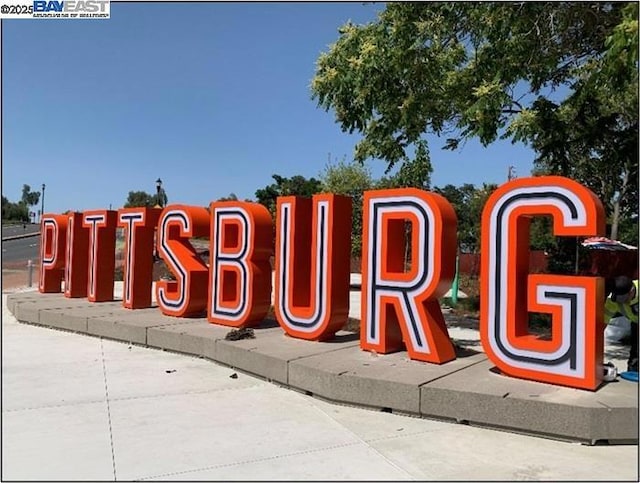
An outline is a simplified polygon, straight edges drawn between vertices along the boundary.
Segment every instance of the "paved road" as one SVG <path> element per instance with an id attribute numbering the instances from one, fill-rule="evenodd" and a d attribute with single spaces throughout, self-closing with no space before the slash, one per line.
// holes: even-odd
<path id="1" fill-rule="evenodd" d="M 29 223 L 24 225 L 20 224 L 16 225 L 2 225 L 2 238 L 19 235 L 32 233 L 36 233 L 40 231 L 40 224 L 31 224 Z"/>
<path id="2" fill-rule="evenodd" d="M 14 264 L 20 262 L 25 262 L 30 259 L 34 261 L 39 258 L 40 242 L 40 237 L 37 236 L 7 241 L 2 241 L 2 262 L 3 266 L 9 263 Z"/>

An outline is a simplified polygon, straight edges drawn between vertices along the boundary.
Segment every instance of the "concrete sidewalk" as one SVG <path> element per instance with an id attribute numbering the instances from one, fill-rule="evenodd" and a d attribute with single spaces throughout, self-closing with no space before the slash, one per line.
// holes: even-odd
<path id="1" fill-rule="evenodd" d="M 638 445 L 587 446 L 328 403 L 230 369 L 207 360 L 104 339 L 18 323 L 7 308 L 3 294 L 2 343 L 3 390 L 2 395 L 2 480 L 389 480 L 503 480 L 528 479 L 575 480 L 638 480 Z"/>

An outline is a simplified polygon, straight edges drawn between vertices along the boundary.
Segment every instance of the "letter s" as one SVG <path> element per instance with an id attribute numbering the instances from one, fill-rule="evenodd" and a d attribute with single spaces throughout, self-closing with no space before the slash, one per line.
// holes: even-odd
<path id="1" fill-rule="evenodd" d="M 189 241 L 190 237 L 207 237 L 209 233 L 209 213 L 205 208 L 181 205 L 172 205 L 165 208 L 161 214 L 158 227 L 157 246 L 159 256 L 164 260 L 169 268 L 176 277 L 176 281 L 157 281 L 156 286 L 156 299 L 162 313 L 169 316 L 184 317 L 192 316 L 204 311 L 207 306 L 208 280 L 208 267 L 200 258 Z"/>

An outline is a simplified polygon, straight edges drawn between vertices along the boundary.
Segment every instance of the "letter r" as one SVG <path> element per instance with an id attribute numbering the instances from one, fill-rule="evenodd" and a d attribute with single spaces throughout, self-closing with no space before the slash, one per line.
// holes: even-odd
<path id="1" fill-rule="evenodd" d="M 439 195 L 412 188 L 369 191 L 364 193 L 363 275 L 362 286 L 361 349 L 385 353 L 401 350 L 406 346 L 410 358 L 427 362 L 442 363 L 455 359 L 454 347 L 450 340 L 437 298 L 443 295 L 449 287 L 455 272 L 457 218 L 453 209 L 446 199 Z M 411 223 L 411 268 L 405 271 L 405 221 Z"/>

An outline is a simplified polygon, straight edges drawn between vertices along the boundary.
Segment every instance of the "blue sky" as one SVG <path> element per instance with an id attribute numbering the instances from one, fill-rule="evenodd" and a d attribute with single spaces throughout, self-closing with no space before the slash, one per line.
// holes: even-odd
<path id="1" fill-rule="evenodd" d="M 350 159 L 359 136 L 343 133 L 331 113 L 317 108 L 308 89 L 319 54 L 338 38 L 337 29 L 348 20 L 363 24 L 375 19 L 383 4 L 339 3 L 112 3 L 110 20 L 6 20 L 2 22 L 2 90 L 3 99 L 2 194 L 12 201 L 19 200 L 23 183 L 37 190 L 46 183 L 45 212 L 122 207 L 130 190 L 155 191 L 155 179 L 162 178 L 170 203 L 202 205 L 233 192 L 243 199 L 254 197 L 255 190 L 271 183 L 271 174 L 319 176 L 329 159 Z M 459 152 L 442 151 L 437 140 L 430 147 L 434 170 L 432 185 L 492 182 L 506 182 L 508 166 L 513 165 L 518 176 L 529 175 L 535 153 L 523 146 L 500 141 L 486 148 L 471 140 Z M 384 173 L 385 164 L 377 159 L 368 163 L 376 177 Z"/>

